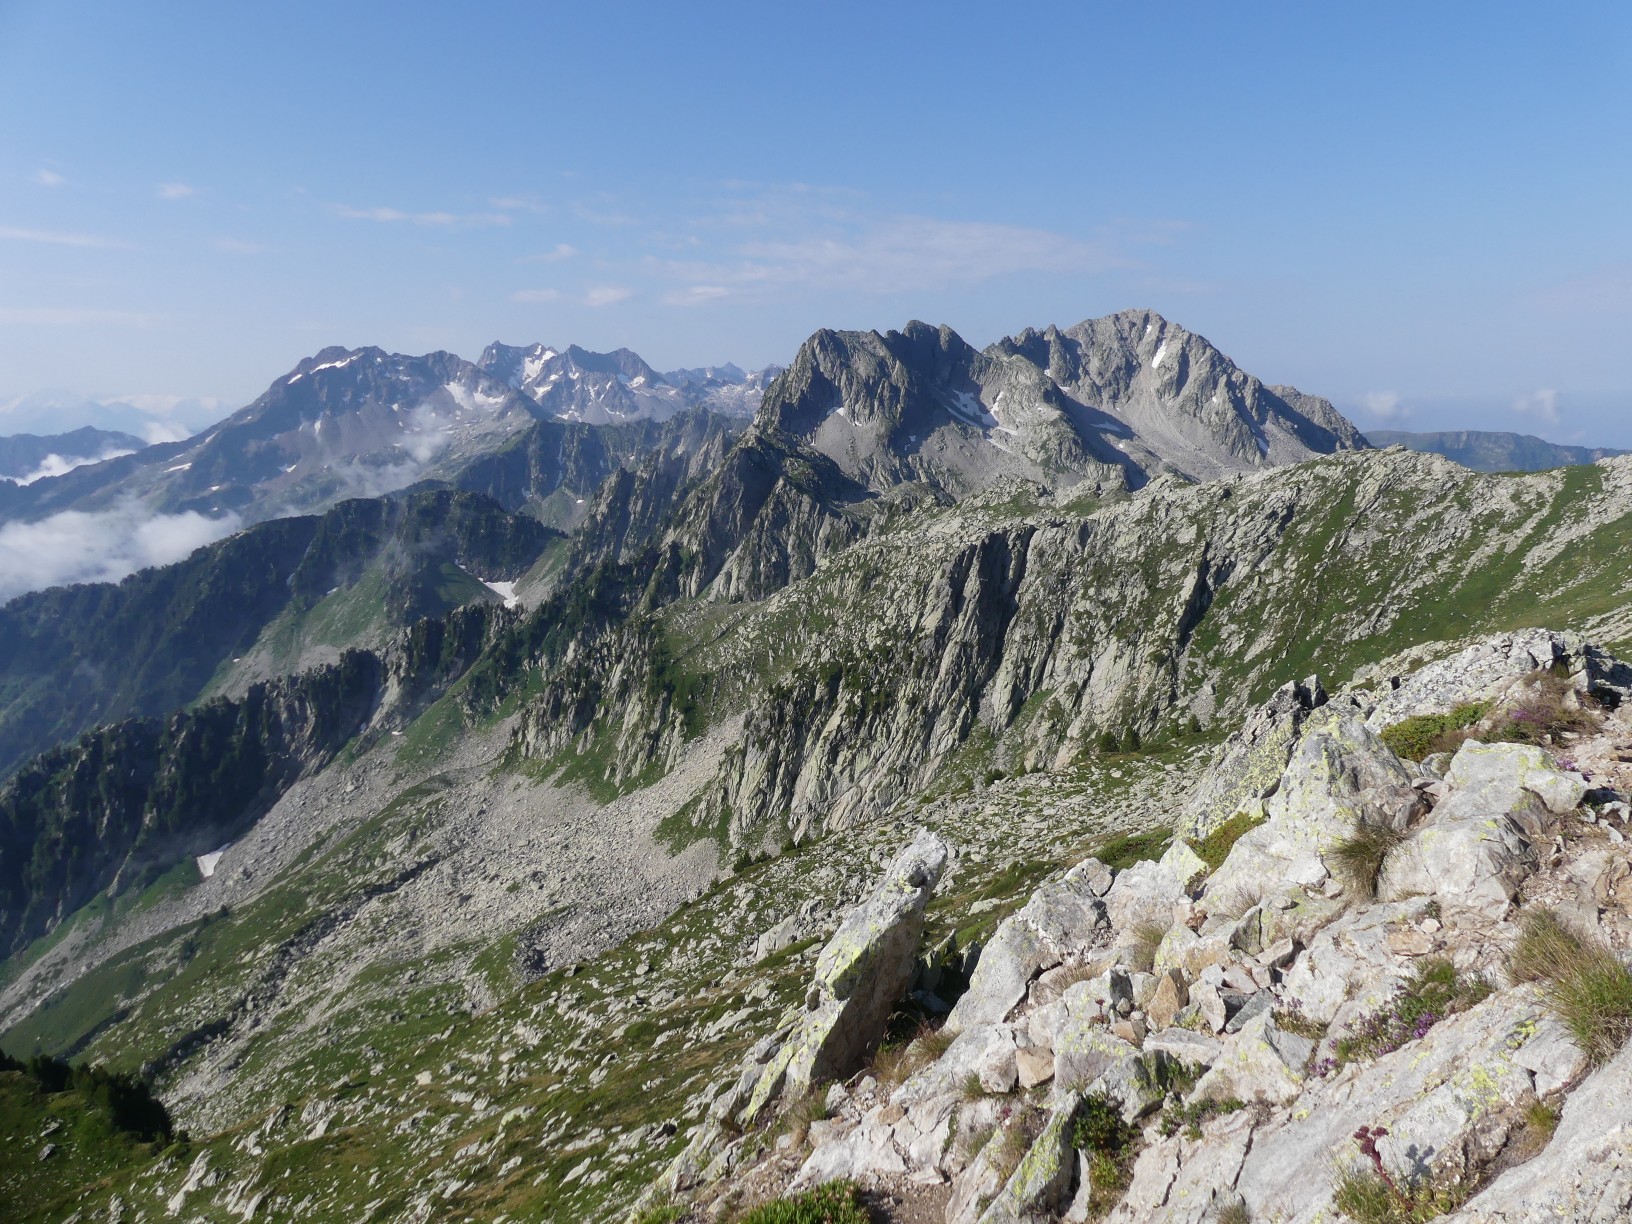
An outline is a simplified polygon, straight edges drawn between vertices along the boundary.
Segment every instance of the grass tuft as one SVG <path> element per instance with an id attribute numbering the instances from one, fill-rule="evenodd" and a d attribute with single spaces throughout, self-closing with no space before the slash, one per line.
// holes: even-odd
<path id="1" fill-rule="evenodd" d="M 1385 826 L 1361 822 L 1350 836 L 1337 843 L 1328 853 L 1338 878 L 1351 893 L 1362 899 L 1370 900 L 1375 898 L 1381 874 L 1389 854 L 1403 842 L 1404 836 Z"/>
<path id="2" fill-rule="evenodd" d="M 1528 915 L 1510 961 L 1510 972 L 1516 981 L 1543 981 L 1549 1006 L 1594 1065 L 1601 1065 L 1615 1055 L 1632 1035 L 1632 974 L 1608 946 L 1599 940 L 1566 924 L 1554 911 L 1542 909 Z"/>
<path id="3" fill-rule="evenodd" d="M 1170 928 L 1152 920 L 1134 924 L 1130 932 L 1131 942 L 1127 959 L 1128 968 L 1140 972 L 1149 972 L 1153 969 L 1155 954 Z"/>
<path id="4" fill-rule="evenodd" d="M 741 1224 L 872 1224 L 872 1216 L 861 1197 L 859 1189 L 851 1182 L 832 1182 L 798 1195 L 777 1200 L 755 1208 L 742 1217 Z"/>

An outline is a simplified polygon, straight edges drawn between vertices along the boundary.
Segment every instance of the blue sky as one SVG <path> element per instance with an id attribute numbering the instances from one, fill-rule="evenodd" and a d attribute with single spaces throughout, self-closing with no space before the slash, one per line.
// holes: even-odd
<path id="1" fill-rule="evenodd" d="M 658 366 L 785 361 L 815 327 L 895 327 L 914 317 L 950 324 L 978 345 L 1019 329 L 1147 305 L 1204 334 L 1255 374 L 1331 397 L 1363 426 L 1487 427 L 1632 447 L 1632 377 L 1625 358 L 1632 315 L 1632 9 L 1624 5 L 1075 4 L 1043 9 L 991 4 L 130 4 L 0 2 L 0 400 L 50 386 L 103 396 L 188 396 L 243 404 L 302 356 L 332 343 L 476 354 L 490 339 L 633 347 Z"/>

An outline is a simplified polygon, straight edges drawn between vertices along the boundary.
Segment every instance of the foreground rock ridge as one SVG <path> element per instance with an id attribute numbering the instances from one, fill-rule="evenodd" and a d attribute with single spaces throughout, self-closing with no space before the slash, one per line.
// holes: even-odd
<path id="1" fill-rule="evenodd" d="M 1628 725 L 1618 711 L 1632 692 L 1632 669 L 1575 639 L 1540 631 L 1479 643 L 1386 689 L 1322 694 L 1312 685 L 1289 686 L 1225 746 L 1224 759 L 1265 752 L 1282 763 L 1271 783 L 1237 771 L 1210 778 L 1181 826 L 1198 833 L 1219 812 L 1213 838 L 1175 839 L 1161 856 L 1115 870 L 1089 857 L 1044 885 L 995 929 L 939 1029 L 922 1029 L 901 1054 L 821 1079 L 784 1077 L 781 1069 L 823 1013 L 820 987 L 744 1059 L 742 1076 L 721 1083 L 709 1116 L 647 1202 L 674 1201 L 700 1218 L 729 1218 L 741 1203 L 840 1179 L 864 1187 L 893 1217 L 978 1222 L 1060 1219 L 1317 1221 L 1331 1218 L 1622 1221 L 1632 1212 L 1632 1106 L 1618 1090 L 1632 1066 L 1631 892 L 1627 854 Z M 1616 1012 L 1582 1016 L 1526 957 L 1538 920 L 1603 953 L 1625 982 Z M 1394 733 L 1479 706 L 1456 748 L 1405 761 L 1388 744 Z M 1496 738 L 1529 733 L 1545 692 L 1578 715 L 1548 746 Z M 1355 873 L 1356 834 L 1387 829 L 1387 851 Z M 1122 1124 L 1116 1147 L 1097 1146 L 1085 1123 L 1108 1112 Z M 817 965 L 852 941 L 875 899 L 847 919 Z M 798 1127 L 761 1120 L 778 1089 Z M 881 980 L 896 972 L 879 929 Z M 1365 1215 L 1366 1193 L 1394 1214 Z M 938 999 L 919 1014 L 946 1013 Z"/>

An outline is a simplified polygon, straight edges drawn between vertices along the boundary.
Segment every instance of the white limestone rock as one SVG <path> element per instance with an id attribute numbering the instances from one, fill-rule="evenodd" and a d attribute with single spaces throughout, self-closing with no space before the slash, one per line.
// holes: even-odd
<path id="1" fill-rule="evenodd" d="M 1085 954 L 1094 945 L 1097 931 L 1103 927 L 1105 910 L 1093 888 L 1101 882 L 1093 860 L 1069 871 L 1061 880 L 1040 888 L 1020 910 L 1003 921 L 982 953 L 971 978 L 969 989 L 952 1009 L 946 1024 L 954 1032 L 980 1025 L 1002 1022 L 1025 997 L 1028 987 L 1041 971 L 1063 962 L 1069 956 Z"/>
<path id="2" fill-rule="evenodd" d="M 1444 902 L 1499 918 L 1537 864 L 1535 846 L 1550 828 L 1549 815 L 1572 811 L 1587 790 L 1583 778 L 1554 769 L 1543 748 L 1507 743 L 1486 745 L 1470 739 L 1457 751 L 1446 778 L 1447 794 L 1424 823 L 1390 857 L 1379 884 L 1384 898 L 1432 894 Z"/>

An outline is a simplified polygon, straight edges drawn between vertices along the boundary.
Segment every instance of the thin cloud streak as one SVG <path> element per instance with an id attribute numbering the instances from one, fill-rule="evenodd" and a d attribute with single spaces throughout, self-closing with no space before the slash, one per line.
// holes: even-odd
<path id="1" fill-rule="evenodd" d="M 371 221 L 388 224 L 405 223 L 426 226 L 455 227 L 470 226 L 510 226 L 513 219 L 501 213 L 458 214 L 442 211 L 412 212 L 390 207 L 359 208 L 346 205 L 336 205 L 333 209 L 335 215 L 346 219 Z"/>
<path id="2" fill-rule="evenodd" d="M 887 294 L 976 284 L 1016 273 L 1090 274 L 1128 266 L 1134 262 L 1107 241 L 1090 242 L 1046 230 L 997 223 L 956 221 L 916 216 L 900 216 L 848 226 L 848 232 L 781 238 L 761 238 L 739 243 L 734 261 L 659 261 L 655 270 L 686 285 L 667 299 L 681 305 L 733 296 L 765 296 L 779 289 L 816 288 L 871 294 Z"/>
<path id="3" fill-rule="evenodd" d="M 16 227 L 0 226 L 0 240 L 84 248 L 115 248 L 121 245 L 108 238 L 96 235 Z"/>
<path id="4" fill-rule="evenodd" d="M 151 313 L 90 308 L 27 307 L 23 308 L 0 308 L 0 325 L 55 327 L 114 326 L 130 327 L 152 327 L 164 322 L 165 316 Z"/>
<path id="5" fill-rule="evenodd" d="M 521 257 L 516 261 L 521 264 L 538 263 L 553 263 L 572 258 L 578 254 L 578 249 L 570 244 L 563 242 L 556 245 L 551 251 Z"/>

